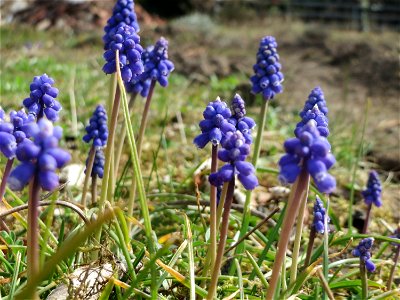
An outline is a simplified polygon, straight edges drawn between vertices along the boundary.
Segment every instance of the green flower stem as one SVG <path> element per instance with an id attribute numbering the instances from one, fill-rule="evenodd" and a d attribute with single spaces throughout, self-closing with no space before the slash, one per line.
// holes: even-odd
<path id="1" fill-rule="evenodd" d="M 361 278 L 362 292 L 361 299 L 363 299 L 363 300 L 368 298 L 368 281 L 366 269 L 365 263 L 364 261 L 360 259 L 360 274 Z"/>
<path id="2" fill-rule="evenodd" d="M 119 164 L 122 154 L 124 146 L 124 144 L 126 136 L 126 126 L 122 125 L 121 128 L 118 145 L 117 144 L 116 151 L 115 162 L 117 162 L 115 165 L 115 176 L 118 176 L 118 173 L 120 164 Z M 129 105 L 130 115 L 131 117 L 132 113 L 136 97 L 137 97 L 137 93 L 132 93 L 130 98 Z"/>
<path id="3" fill-rule="evenodd" d="M 147 240 L 148 247 L 152 260 L 156 253 L 156 246 L 153 238 L 153 234 L 148 206 L 144 186 L 143 179 L 140 167 L 140 163 L 139 154 L 138 150 L 136 146 L 132 125 L 130 121 L 129 110 L 127 98 L 123 82 L 121 76 L 120 69 L 117 69 L 118 80 L 118 84 L 121 91 L 122 97 L 123 109 L 125 124 L 127 128 L 128 138 L 130 149 L 131 158 L 133 163 L 133 166 L 135 181 L 138 187 L 138 191 L 141 210 L 144 221 L 145 232 Z M 157 299 L 157 292 L 156 288 L 157 284 L 157 278 L 156 267 L 153 263 L 151 266 L 151 293 L 153 299 Z M 117 65 L 119 65 L 119 59 L 118 54 L 116 57 Z M 133 207 L 133 204 L 129 203 L 127 204 Z"/>
<path id="4" fill-rule="evenodd" d="M 109 94 L 106 105 L 107 112 L 108 114 L 112 111 L 114 104 L 114 97 L 116 93 L 117 85 L 117 79 L 116 74 L 112 74 L 110 79 Z M 108 119 L 108 125 L 110 125 L 110 123 L 111 119 Z"/>
<path id="5" fill-rule="evenodd" d="M 324 236 L 323 245 L 324 243 L 323 252 L 323 274 L 326 281 L 329 282 L 329 236 L 328 223 L 329 201 L 329 196 L 327 196 L 326 207 L 326 213 L 324 217 Z M 327 294 L 324 289 L 323 294 L 323 299 L 328 299 L 328 294 Z M 362 298 L 365 299 L 367 298 Z"/>
<path id="6" fill-rule="evenodd" d="M 152 80 L 150 86 L 142 116 L 139 132 L 139 134 L 137 138 L 137 151 L 139 162 L 140 162 L 141 155 L 144 136 L 145 131 L 147 124 L 148 115 L 150 108 L 150 106 L 154 89 L 156 82 L 155 80 Z M 137 184 L 135 180 L 131 185 L 130 194 L 130 198 L 128 202 L 128 216 L 131 216 L 133 212 L 134 202 L 135 197 L 136 193 Z"/>
<path id="7" fill-rule="evenodd" d="M 217 289 L 218 279 L 220 272 L 227 236 L 229 224 L 229 217 L 231 205 L 233 200 L 233 196 L 235 184 L 235 180 L 234 176 L 229 183 L 226 195 L 226 199 L 224 205 L 224 210 L 223 214 L 220 235 L 220 240 L 218 246 L 217 254 L 214 267 L 212 273 L 211 282 L 208 291 L 207 300 L 213 300 Z"/>
<path id="8" fill-rule="evenodd" d="M 308 175 L 307 189 L 306 192 L 301 200 L 299 214 L 297 220 L 296 228 L 296 232 L 293 250 L 292 253 L 292 262 L 290 272 L 290 284 L 293 284 L 296 280 L 297 274 L 298 260 L 301 241 L 301 238 L 303 230 L 304 218 L 305 212 L 307 208 L 307 202 L 310 176 Z"/>
<path id="9" fill-rule="evenodd" d="M 215 263 L 217 247 L 216 245 L 217 243 L 217 187 L 211 184 L 210 197 L 210 245 L 209 249 L 210 255 L 210 268 L 208 269 L 212 269 Z M 211 173 L 215 173 L 217 170 L 218 160 L 217 156 L 218 150 L 218 145 L 212 145 Z"/>
<path id="10" fill-rule="evenodd" d="M 14 158 L 8 160 L 5 167 L 0 185 L 0 201 L 1 201 L 5 193 L 6 188 L 7 180 L 10 174 L 14 160 Z"/>
<path id="11" fill-rule="evenodd" d="M 391 288 L 394 276 L 395 271 L 397 267 L 398 262 L 400 253 L 400 246 L 396 246 L 396 253 L 394 259 L 394 263 L 390 272 L 390 275 L 387 284 L 387 289 L 390 290 L 391 290 Z"/>
<path id="12" fill-rule="evenodd" d="M 31 180 L 29 187 L 28 212 L 27 244 L 27 274 L 28 286 L 38 273 L 40 268 L 39 263 L 39 209 L 40 191 L 40 187 L 37 174 L 35 174 Z M 32 299 L 36 299 L 37 297 L 35 289 L 32 293 Z"/>
<path id="13" fill-rule="evenodd" d="M 229 183 L 226 182 L 223 186 L 222 189 L 220 199 L 220 201 L 217 208 L 217 223 L 216 228 L 218 229 L 220 226 L 221 219 L 224 205 L 228 188 Z"/>
<path id="14" fill-rule="evenodd" d="M 94 162 L 95 160 L 96 149 L 95 149 L 94 145 L 92 145 L 88 156 L 88 162 L 87 162 L 85 178 L 82 193 L 81 203 L 84 208 L 86 208 L 87 203 L 86 202 L 86 197 L 89 185 L 89 180 L 90 180 Z M 94 199 L 92 199 L 93 204 L 94 203 Z"/>
<path id="15" fill-rule="evenodd" d="M 92 199 L 92 203 L 96 203 L 97 201 L 97 176 L 95 173 L 92 177 L 91 190 Z"/>
<path id="16" fill-rule="evenodd" d="M 369 204 L 367 208 L 366 217 L 364 222 L 363 229 L 361 233 L 364 234 L 366 234 L 368 229 L 370 217 L 371 216 L 372 204 Z"/>
<path id="17" fill-rule="evenodd" d="M 309 265 L 311 260 L 311 256 L 313 248 L 313 246 L 316 235 L 315 227 L 312 224 L 310 231 L 310 233 L 309 240 L 307 248 L 306 257 L 304 265 L 304 268 L 307 268 Z"/>
<path id="18" fill-rule="evenodd" d="M 260 155 L 262 138 L 266 121 L 267 112 L 268 108 L 269 101 L 264 101 L 260 113 L 259 117 L 258 128 L 256 139 L 254 145 L 254 151 L 252 159 L 252 163 L 255 168 L 257 168 L 257 163 Z M 243 237 L 247 233 L 249 224 L 250 214 L 250 203 L 252 190 L 246 192 L 246 197 L 244 205 L 242 224 L 239 236 L 239 238 Z M 239 255 L 243 253 L 245 249 L 245 243 L 241 243 L 236 249 L 236 255 Z"/>
<path id="19" fill-rule="evenodd" d="M 0 185 L 0 202 L 1 202 L 5 193 L 6 188 L 7 180 L 10 174 L 14 160 L 14 158 L 12 158 L 7 161 L 2 178 Z M 0 218 L 0 231 L 3 230 L 4 230 L 9 233 L 10 231 L 8 227 L 2 218 Z"/>
<path id="20" fill-rule="evenodd" d="M 114 104 L 112 107 L 112 113 L 109 125 L 109 134 L 105 153 L 105 157 L 104 176 L 102 182 L 101 193 L 99 202 L 99 206 L 101 211 L 103 210 L 103 206 L 107 197 L 107 193 L 110 177 L 111 166 L 112 152 L 114 142 L 116 125 L 117 125 L 118 114 L 120 105 L 120 89 L 116 88 L 115 96 L 114 100 Z M 111 199 L 107 199 L 110 201 L 111 203 Z M 118 56 L 118 53 L 115 55 Z"/>
<path id="21" fill-rule="evenodd" d="M 277 285 L 282 264 L 285 258 L 287 248 L 292 228 L 295 222 L 296 217 L 299 209 L 301 200 L 304 196 L 307 191 L 308 184 L 309 180 L 309 175 L 305 169 L 303 167 L 292 188 L 291 193 L 289 197 L 280 235 L 278 243 L 278 248 L 275 256 L 275 260 L 273 266 L 272 274 L 269 283 L 270 287 L 267 291 L 266 298 L 268 300 L 272 300 L 274 296 Z"/>
<path id="22" fill-rule="evenodd" d="M 150 86 L 143 112 L 137 142 L 137 146 L 139 158 L 140 158 L 142 149 L 144 135 L 147 124 L 149 109 L 150 111 L 150 106 L 154 89 L 156 82 L 156 80 L 152 80 Z"/>

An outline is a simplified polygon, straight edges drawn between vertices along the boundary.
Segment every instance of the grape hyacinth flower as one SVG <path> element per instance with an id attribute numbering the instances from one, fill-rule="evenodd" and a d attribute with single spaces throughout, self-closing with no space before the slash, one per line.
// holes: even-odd
<path id="1" fill-rule="evenodd" d="M 15 155 L 18 145 L 24 141 L 25 139 L 30 138 L 33 132 L 36 125 L 34 116 L 30 114 L 27 115 L 23 109 L 16 111 L 11 111 L 9 117 L 10 122 L 5 121 L 5 113 L 0 107 L 0 152 L 8 159 L 4 170 L 0 185 L 0 200 L 4 196 L 6 187 L 6 183 L 9 175 L 11 171 L 14 160 Z"/>
<path id="2" fill-rule="evenodd" d="M 140 29 L 137 21 L 137 17 L 134 10 L 134 0 L 118 0 L 114 7 L 112 16 L 108 19 L 107 24 L 104 29 L 105 33 L 103 37 L 104 46 L 104 50 L 110 49 L 110 45 L 113 40 L 113 36 L 117 31 L 119 26 L 127 25 L 132 26 L 137 33 Z"/>
<path id="3" fill-rule="evenodd" d="M 91 174 L 92 177 L 97 176 L 100 178 L 103 178 L 104 170 L 104 166 L 105 158 L 104 153 L 102 149 L 96 149 L 95 157 L 93 166 Z M 86 165 L 88 161 L 87 159 L 86 163 Z"/>
<path id="4" fill-rule="evenodd" d="M 27 266 L 28 286 L 39 271 L 39 213 L 40 187 L 44 190 L 51 191 L 55 190 L 59 185 L 59 178 L 55 170 L 61 168 L 71 159 L 70 153 L 58 147 L 58 144 L 62 136 L 62 128 L 57 126 L 55 128 L 50 121 L 42 118 L 37 123 L 33 132 L 33 141 L 26 139 L 17 146 L 16 155 L 21 162 L 18 166 L 13 169 L 8 180 L 8 184 L 12 190 L 21 190 L 30 182 L 29 189 L 28 212 Z"/>
<path id="5" fill-rule="evenodd" d="M 62 168 L 71 158 L 70 154 L 66 151 L 58 147 L 58 143 L 62 136 L 62 129 L 58 126 L 53 126 L 51 122 L 41 118 L 38 122 L 33 134 L 33 141 L 26 139 L 17 146 L 16 153 L 16 157 L 21 162 L 11 173 L 8 182 L 11 189 L 19 191 L 23 189 L 33 177 L 37 175 L 39 182 L 41 188 L 47 191 L 51 191 L 59 186 L 59 176 L 55 173 L 56 169 Z"/>
<path id="6" fill-rule="evenodd" d="M 103 67 L 103 71 L 107 74 L 112 74 L 116 72 L 116 51 L 119 50 L 119 59 L 121 72 L 121 76 L 124 82 L 129 82 L 134 76 L 139 75 L 144 71 L 143 64 L 141 60 L 141 54 L 144 50 L 140 44 L 140 38 L 133 27 L 126 25 L 120 25 L 112 37 L 109 49 L 105 51 L 103 56 L 106 61 L 105 65 Z"/>
<path id="7" fill-rule="evenodd" d="M 8 159 L 12 159 L 15 155 L 15 151 L 18 144 L 22 142 L 25 138 L 29 138 L 31 136 L 32 126 L 35 121 L 35 117 L 31 115 L 27 115 L 23 109 L 17 112 L 12 110 L 10 113 L 10 122 L 5 121 L 5 115 L 4 111 L 0 107 L 0 150 Z"/>
<path id="8" fill-rule="evenodd" d="M 326 214 L 326 210 L 323 203 L 317 195 L 313 210 L 314 216 L 313 223 L 312 221 L 311 227 L 308 245 L 307 248 L 306 257 L 304 267 L 308 267 L 310 263 L 313 246 L 316 235 L 316 233 L 323 234 L 325 233 L 325 231 L 329 232 L 329 227 L 325 228 L 325 216 L 327 219 L 327 226 L 330 221 L 329 217 Z"/>
<path id="9" fill-rule="evenodd" d="M 143 73 L 141 75 L 133 76 L 130 82 L 125 82 L 125 88 L 128 93 L 135 94 L 139 94 L 139 92 L 142 97 L 147 97 L 147 96 L 149 92 L 151 83 L 151 79 L 143 76 L 142 77 Z M 148 46 L 148 47 L 144 49 L 141 55 L 141 59 L 144 66 L 149 61 L 150 53 L 153 50 L 154 46 Z"/>
<path id="10" fill-rule="evenodd" d="M 360 241 L 359 245 L 352 251 L 352 255 L 360 258 L 360 262 L 365 264 L 365 266 L 368 272 L 374 272 L 376 268 L 374 264 L 371 259 L 371 251 L 374 240 L 371 236 Z"/>
<path id="11" fill-rule="evenodd" d="M 372 205 L 373 204 L 379 208 L 382 204 L 381 195 L 382 189 L 378 174 L 376 171 L 370 171 L 366 189 L 362 190 L 362 195 L 367 206 L 366 218 L 365 219 L 363 228 L 362 233 L 366 233 L 368 228 L 370 217 L 371 217 Z"/>
<path id="12" fill-rule="evenodd" d="M 98 105 L 95 110 L 90 120 L 89 125 L 85 127 L 87 134 L 83 138 L 84 142 L 88 143 L 93 140 L 93 147 L 103 147 L 106 145 L 108 136 L 107 117 L 107 113 L 103 105 Z"/>
<path id="13" fill-rule="evenodd" d="M 253 190 L 258 184 L 258 180 L 255 174 L 255 169 L 253 165 L 245 160 L 250 151 L 250 145 L 246 143 L 242 133 L 238 130 L 234 131 L 229 131 L 225 133 L 221 141 L 222 148 L 218 153 L 218 158 L 222 161 L 227 163 L 216 172 L 211 174 L 209 178 L 211 185 L 218 187 L 223 183 L 227 185 L 227 190 L 225 198 L 220 200 L 225 202 L 223 204 L 224 211 L 223 211 L 220 234 L 220 241 L 218 245 L 217 253 L 211 277 L 211 282 L 209 286 L 207 298 L 209 300 L 214 299 L 223 258 L 226 243 L 229 221 L 229 215 L 232 203 L 235 184 L 235 174 L 246 190 Z M 222 202 L 218 205 L 222 206 Z"/>
<path id="14" fill-rule="evenodd" d="M 382 189 L 378 174 L 376 171 L 370 171 L 367 186 L 362 192 L 362 195 L 366 204 L 369 205 L 373 204 L 379 208 L 382 204 L 381 195 Z"/>
<path id="15" fill-rule="evenodd" d="M 285 149 L 287 154 L 282 157 L 279 162 L 280 170 L 279 179 L 284 183 L 293 183 L 301 172 L 301 168 L 304 167 L 314 180 L 318 190 L 322 193 L 332 193 L 336 187 L 336 179 L 327 172 L 332 167 L 335 162 L 335 158 L 330 152 L 331 148 L 330 144 L 326 138 L 320 135 L 315 120 L 310 120 L 307 124 L 303 126 L 297 137 L 288 139 L 284 144 Z"/>
<path id="16" fill-rule="evenodd" d="M 250 145 L 253 141 L 252 134 L 252 130 L 256 125 L 255 121 L 251 118 L 246 116 L 245 102 L 244 101 L 239 94 L 235 94 L 231 104 L 231 108 L 233 113 L 232 116 L 227 120 L 232 124 L 242 133 L 246 143 Z"/>
<path id="17" fill-rule="evenodd" d="M 252 93 L 257 94 L 262 92 L 263 98 L 267 101 L 273 99 L 275 95 L 281 93 L 283 90 L 282 84 L 284 77 L 280 70 L 281 70 L 281 65 L 279 62 L 279 56 L 277 52 L 277 43 L 274 37 L 270 36 L 266 36 L 261 39 L 258 52 L 257 53 L 257 61 L 253 68 L 255 74 L 250 78 L 252 83 Z"/>
<path id="18" fill-rule="evenodd" d="M 143 63 L 144 65 L 144 72 L 140 76 L 141 80 L 145 81 L 149 79 L 152 81 L 157 81 L 162 87 L 166 87 L 168 84 L 168 78 L 170 74 L 174 69 L 174 65 L 168 58 L 168 42 L 165 38 L 161 37 L 152 48 L 151 47 L 146 55 L 145 55 Z"/>
<path id="19" fill-rule="evenodd" d="M 250 152 L 250 146 L 246 143 L 242 133 L 239 131 L 234 132 L 229 130 L 225 135 L 221 143 L 223 148 L 218 153 L 218 158 L 222 161 L 228 163 L 222 167 L 215 173 L 211 174 L 209 180 L 212 185 L 217 186 L 221 185 L 223 183 L 231 181 L 233 177 L 237 174 L 239 180 L 243 185 L 246 190 L 253 190 L 258 184 L 254 166 L 249 162 L 244 161 Z"/>
<path id="20" fill-rule="evenodd" d="M 30 86 L 30 97 L 23 100 L 23 105 L 27 108 L 28 112 L 34 116 L 38 119 L 42 118 L 44 114 L 50 121 L 54 122 L 58 120 L 58 113 L 62 108 L 60 103 L 56 99 L 59 93 L 58 89 L 52 86 L 56 82 L 46 74 L 39 76 L 35 76 Z"/>
<path id="21" fill-rule="evenodd" d="M 203 113 L 204 120 L 202 120 L 199 124 L 202 133 L 195 137 L 193 143 L 199 148 L 203 148 L 210 142 L 215 146 L 220 144 L 223 134 L 229 131 L 234 131 L 235 127 L 227 120 L 231 117 L 231 112 L 227 104 L 218 97 L 215 101 L 209 103 Z"/>
<path id="22" fill-rule="evenodd" d="M 107 113 L 103 105 L 98 105 L 93 113 L 92 117 L 90 119 L 89 125 L 86 126 L 86 130 L 87 134 L 83 137 L 83 141 L 87 143 L 92 142 L 87 161 L 86 162 L 86 166 L 87 170 L 84 170 L 86 174 L 82 194 L 81 202 L 84 207 L 86 206 L 86 197 L 89 184 L 89 178 L 93 177 L 92 178 L 92 200 L 96 199 L 96 188 L 95 190 L 96 182 L 96 175 L 98 175 L 95 169 L 96 167 L 98 172 L 102 175 L 98 177 L 103 178 L 104 168 L 104 163 L 105 159 L 103 154 L 103 159 L 101 159 L 99 150 L 105 146 L 106 146 L 108 137 L 107 117 Z M 96 157 L 97 159 L 97 166 L 96 163 Z M 102 163 L 102 166 L 98 165 Z"/>
<path id="23" fill-rule="evenodd" d="M 308 111 L 313 109 L 316 105 L 317 106 L 319 111 L 323 113 L 326 117 L 328 113 L 328 110 L 326 102 L 323 91 L 320 87 L 315 87 L 311 92 L 306 101 L 303 109 L 300 113 L 300 118 L 304 118 Z"/>
<path id="24" fill-rule="evenodd" d="M 324 217 L 325 219 L 326 212 L 325 207 L 324 209 L 323 203 L 317 195 L 316 197 L 316 201 L 314 207 L 314 215 L 313 226 L 316 232 L 322 234 L 325 232 Z M 329 231 L 329 228 L 326 228 L 327 231 Z M 329 217 L 327 217 L 328 219 L 328 223 L 329 221 Z"/>

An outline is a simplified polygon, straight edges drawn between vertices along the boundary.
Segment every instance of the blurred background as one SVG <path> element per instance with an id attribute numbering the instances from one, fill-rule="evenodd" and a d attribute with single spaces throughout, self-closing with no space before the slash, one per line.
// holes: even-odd
<path id="1" fill-rule="evenodd" d="M 365 170 L 372 167 L 379 170 L 395 185 L 387 190 L 396 211 L 400 198 L 398 186 L 400 179 L 400 89 L 399 55 L 400 0 L 320 0 L 144 0 L 135 2 L 135 9 L 141 29 L 140 34 L 143 46 L 153 44 L 161 35 L 169 39 L 169 54 L 176 67 L 167 89 L 157 89 L 153 119 L 155 134 L 167 111 L 171 128 L 165 132 L 170 145 L 184 140 L 189 150 L 186 157 L 198 159 L 197 154 L 193 158 L 191 140 L 198 130 L 196 123 L 200 118 L 205 104 L 219 96 L 229 101 L 238 91 L 248 103 L 250 114 L 258 114 L 257 100 L 250 93 L 249 82 L 260 38 L 270 34 L 276 37 L 285 79 L 283 92 L 272 104 L 266 139 L 271 140 L 264 154 L 269 154 L 267 163 L 275 163 L 279 159 L 282 137 L 291 135 L 307 96 L 314 87 L 321 86 L 324 91 L 330 112 L 331 142 L 335 153 L 343 168 L 336 171 L 342 182 L 349 182 L 351 166 L 360 143 L 363 122 L 367 117 L 365 141 L 363 149 L 366 161 Z M 1 18 L 0 104 L 9 109 L 25 98 L 33 76 L 46 72 L 56 79 L 64 109 L 72 113 L 63 116 L 67 133 L 75 137 L 82 122 L 87 119 L 96 102 L 105 102 L 108 90 L 108 78 L 101 72 L 103 48 L 102 42 L 103 28 L 111 14 L 115 1 L 65 0 L 0 0 Z M 185 127 L 179 131 L 173 123 L 183 123 Z M 77 102 L 78 108 L 75 114 L 71 99 Z M 154 140 L 159 141 L 156 133 Z"/>

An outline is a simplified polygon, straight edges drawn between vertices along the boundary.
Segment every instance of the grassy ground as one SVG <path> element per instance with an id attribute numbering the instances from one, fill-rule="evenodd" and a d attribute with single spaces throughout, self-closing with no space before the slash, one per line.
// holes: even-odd
<path id="1" fill-rule="evenodd" d="M 282 151 L 282 141 L 291 135 L 298 120 L 297 114 L 312 88 L 320 84 L 325 91 L 329 109 L 332 150 L 339 162 L 332 172 L 339 182 L 338 191 L 332 197 L 332 213 L 336 231 L 346 231 L 349 195 L 352 185 L 353 168 L 361 145 L 363 146 L 354 184 L 356 210 L 365 211 L 359 191 L 365 186 L 368 169 L 378 169 L 384 182 L 383 207 L 373 211 L 374 217 L 370 228 L 372 232 L 387 235 L 399 220 L 399 176 L 394 165 L 392 170 L 381 163 L 383 153 L 391 152 L 389 160 L 398 164 L 399 103 L 395 100 L 398 92 L 395 86 L 389 89 L 378 80 L 375 89 L 370 87 L 371 83 L 359 74 L 359 68 L 374 68 L 364 63 L 374 58 L 360 60 L 361 55 L 385 54 L 382 60 L 385 64 L 393 58 L 396 49 L 390 41 L 396 33 L 364 34 L 324 29 L 322 34 L 314 27 L 295 22 L 278 26 L 267 20 L 263 26 L 255 24 L 215 24 L 203 31 L 186 25 L 192 21 L 180 20 L 157 30 L 170 38 L 171 57 L 177 59 L 177 69 L 171 76 L 167 89 L 156 88 L 144 145 L 143 174 L 150 200 L 151 215 L 157 236 L 165 239 L 165 252 L 160 252 L 163 262 L 170 262 L 173 253 L 185 238 L 182 233 L 184 218 L 170 205 L 171 201 L 194 200 L 196 195 L 193 183 L 196 169 L 208 156 L 207 150 L 196 150 L 192 143 L 193 137 L 198 134 L 198 122 L 205 105 L 219 95 L 228 102 L 237 90 L 249 101 L 248 114 L 256 119 L 260 102 L 249 97 L 247 83 L 260 37 L 267 34 L 276 35 L 286 78 L 285 92 L 274 101 L 268 113 L 267 131 L 264 138 L 260 166 L 275 170 Z M 109 78 L 102 73 L 102 56 L 101 31 L 73 34 L 59 31 L 39 32 L 26 27 L 1 27 L 0 104 L 6 110 L 19 108 L 22 100 L 28 96 L 29 84 L 35 75 L 46 73 L 55 78 L 63 109 L 59 123 L 70 138 L 65 144 L 72 151 L 74 163 L 83 163 L 88 149 L 80 142 L 84 126 L 97 103 L 105 103 L 108 91 Z M 259 175 L 261 185 L 254 194 L 254 208 L 264 211 L 284 204 L 268 189 L 279 185 L 273 170 Z M 192 230 L 198 238 L 194 243 L 196 265 L 200 265 L 205 255 L 204 238 L 207 230 L 203 222 L 207 215 L 199 213 L 196 206 L 185 205 L 183 211 L 190 217 Z M 247 242 L 253 256 L 258 256 L 267 241 L 261 237 L 269 231 L 265 226 Z M 116 201 L 123 206 L 128 195 L 132 175 L 128 172 L 122 178 Z M 68 213 L 64 218 L 55 219 L 54 228 L 65 227 L 72 230 L 78 221 Z M 187 289 L 173 283 L 176 288 L 164 287 L 165 293 L 182 300 L 187 296 Z M 141 35 L 146 46 L 160 34 L 152 28 L 143 28 Z M 334 293 L 338 298 L 360 293 L 358 287 L 341 289 L 339 284 Z M 131 119 L 137 131 L 144 101 L 138 101 Z M 231 239 L 240 227 L 241 213 L 236 213 L 232 216 Z M 387 277 L 388 267 L 382 262 L 379 272 L 369 278 L 379 284 L 380 276 Z M 314 277 L 302 292 L 313 300 L 313 288 L 319 284 Z M 208 191 L 203 176 L 199 176 L 201 198 L 208 199 Z M 228 278 L 223 288 L 225 297 L 234 290 L 233 278 Z M 79 198 L 79 187 L 61 195 L 66 199 Z M 61 267 L 56 278 L 72 270 L 72 261 Z M 262 287 L 259 282 L 251 282 L 245 286 L 258 290 L 255 294 L 262 295 Z M 177 264 L 177 269 L 186 275 L 187 257 Z M 106 260 L 115 240 L 110 239 L 103 254 Z M 365 138 L 360 137 L 364 118 L 367 122 Z M 133 236 L 138 242 L 144 237 L 138 228 Z M 221 76 L 209 75 L 214 63 Z M 245 275 L 251 270 L 248 260 L 242 267 Z M 15 224 L 20 240 L 24 235 L 24 229 Z M 262 267 L 267 271 L 271 266 L 271 257 Z M 76 113 L 71 108 L 71 99 L 75 99 L 77 107 Z M 382 250 L 383 259 L 389 259 L 391 252 Z M 128 158 L 128 149 L 121 163 L 121 171 Z M 350 257 L 348 251 L 333 260 Z M 139 242 L 133 245 L 136 255 L 141 246 Z M 251 221 L 252 227 L 260 220 L 255 217 Z M 332 247 L 332 253 L 340 251 L 340 247 Z M 371 103 L 366 114 L 364 114 L 369 98 Z M 305 242 L 309 234 L 307 228 L 304 233 Z M 386 245 L 382 243 L 377 248 L 382 249 Z M 339 270 L 337 280 L 343 273 Z M 77 123 L 72 118 L 76 114 Z M 150 284 L 144 280 L 143 286 Z"/>

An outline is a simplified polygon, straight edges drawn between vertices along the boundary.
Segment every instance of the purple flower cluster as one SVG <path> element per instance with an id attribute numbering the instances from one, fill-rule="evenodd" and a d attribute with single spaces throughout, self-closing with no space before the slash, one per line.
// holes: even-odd
<path id="1" fill-rule="evenodd" d="M 0 150 L 8 159 L 12 159 L 15 155 L 15 152 L 19 143 L 23 142 L 23 140 L 30 137 L 32 133 L 32 129 L 35 123 L 35 117 L 32 115 L 27 115 L 22 108 L 19 112 L 13 111 L 10 112 L 10 122 L 5 121 L 5 115 L 4 111 L 0 107 Z"/>
<path id="2" fill-rule="evenodd" d="M 284 144 L 286 154 L 279 160 L 280 172 L 279 178 L 284 183 L 293 183 L 296 179 L 300 172 L 302 167 L 306 168 L 313 179 L 319 191 L 323 193 L 331 193 L 336 187 L 336 181 L 334 177 L 330 175 L 327 171 L 332 167 L 335 162 L 335 158 L 330 152 L 331 147 L 327 139 L 319 134 L 315 120 L 311 120 L 302 127 L 297 137 L 288 139 Z"/>
<path id="3" fill-rule="evenodd" d="M 280 72 L 281 68 L 281 64 L 279 62 L 279 56 L 277 52 L 277 44 L 275 38 L 271 36 L 266 36 L 261 39 L 259 49 L 257 53 L 257 61 L 253 68 L 255 74 L 250 78 L 252 83 L 252 93 L 257 94 L 262 92 L 264 100 L 269 100 L 274 98 L 275 94 L 280 94 L 283 90 L 281 83 L 283 82 L 284 78 L 283 74 Z"/>
<path id="4" fill-rule="evenodd" d="M 98 105 L 95 110 L 90 120 L 90 124 L 85 127 L 87 134 L 83 138 L 83 142 L 89 143 L 92 139 L 94 147 L 103 147 L 106 145 L 108 136 L 107 118 L 107 114 L 105 109 L 103 105 Z"/>
<path id="5" fill-rule="evenodd" d="M 326 214 L 326 210 L 323 205 L 323 203 L 318 196 L 316 196 L 316 200 L 313 211 L 314 211 L 314 215 L 313 226 L 316 232 L 319 233 L 323 234 L 325 230 L 324 219 Z M 329 218 L 328 216 L 327 222 L 329 223 Z M 329 231 L 329 228 L 326 229 Z"/>
<path id="6" fill-rule="evenodd" d="M 52 86 L 55 81 L 50 77 L 46 74 L 42 74 L 44 75 L 34 77 L 33 81 L 30 85 L 30 97 L 23 100 L 23 104 L 28 110 L 29 114 L 33 115 L 39 119 L 43 117 L 43 113 L 50 121 L 54 122 L 58 120 L 58 113 L 62 108 L 60 103 L 56 99 L 60 90 Z"/>
<path id="7" fill-rule="evenodd" d="M 162 87 L 166 87 L 168 84 L 168 78 L 170 74 L 174 69 L 174 65 L 168 58 L 168 42 L 165 38 L 161 37 L 156 43 L 153 48 L 150 49 L 144 58 L 143 65 L 144 63 L 144 72 L 140 77 L 141 81 L 152 80 L 157 81 Z"/>
<path id="8" fill-rule="evenodd" d="M 62 136 L 62 128 L 57 126 L 55 128 L 52 123 L 45 119 L 40 119 L 33 129 L 32 134 L 34 141 L 25 138 L 18 146 L 16 150 L 16 156 L 21 163 L 17 167 L 13 169 L 8 180 L 9 185 L 12 190 L 22 190 L 28 183 L 33 176 L 37 175 L 39 179 L 39 184 L 44 190 L 51 191 L 55 189 L 59 184 L 59 180 L 58 176 L 55 172 L 57 168 L 62 168 L 71 158 L 70 154 L 66 151 L 58 147 L 58 143 Z"/>
<path id="9" fill-rule="evenodd" d="M 371 236 L 360 241 L 359 245 L 352 251 L 353 256 L 358 257 L 360 257 L 360 261 L 361 261 L 366 264 L 365 265 L 368 272 L 374 272 L 376 268 L 374 264 L 371 259 L 371 251 L 370 253 L 374 240 Z"/>
<path id="10" fill-rule="evenodd" d="M 378 174 L 376 171 L 370 171 L 366 189 L 362 191 L 362 195 L 363 195 L 365 203 L 368 205 L 375 204 L 379 208 L 382 204 L 381 195 L 382 189 Z"/>
<path id="11" fill-rule="evenodd" d="M 110 45 L 113 40 L 113 37 L 117 31 L 119 26 L 128 25 L 134 28 L 135 32 L 139 32 L 139 25 L 137 21 L 137 17 L 134 11 L 134 0 L 118 0 L 114 7 L 112 16 L 108 19 L 107 24 L 104 29 L 105 33 L 103 37 L 104 45 L 104 49 L 106 50 L 110 49 Z"/>
<path id="12" fill-rule="evenodd" d="M 111 74 L 116 72 L 116 51 L 119 50 L 119 59 L 122 78 L 124 82 L 129 82 L 134 77 L 143 73 L 144 69 L 141 57 L 143 50 L 142 46 L 140 44 L 140 38 L 133 27 L 126 25 L 121 25 L 111 37 L 112 41 L 110 43 L 109 49 L 106 50 L 103 56 L 106 61 L 105 65 L 103 67 L 103 71 L 107 74 Z"/>
<path id="13" fill-rule="evenodd" d="M 235 126 L 237 130 L 239 130 L 243 135 L 247 144 L 251 144 L 253 139 L 252 138 L 252 130 L 256 124 L 252 118 L 244 116 L 246 115 L 245 103 L 239 94 L 236 94 L 233 99 L 231 103 L 231 107 L 233 114 L 228 120 L 231 124 Z"/>
<path id="14" fill-rule="evenodd" d="M 151 81 L 148 77 L 147 79 L 142 76 L 143 72 L 141 75 L 134 76 L 132 77 L 131 81 L 127 82 L 125 82 L 125 87 L 127 92 L 130 93 L 137 93 L 141 95 L 143 97 L 147 97 L 150 87 Z M 146 48 L 142 51 L 141 57 L 142 63 L 145 65 L 149 58 L 149 54 L 151 50 L 152 50 L 154 46 L 150 46 Z"/>
<path id="15" fill-rule="evenodd" d="M 328 110 L 324 96 L 323 90 L 319 87 L 315 87 L 311 92 L 308 98 L 305 103 L 303 111 L 300 112 L 300 118 L 304 118 L 308 111 L 312 110 L 315 106 L 317 106 L 319 111 L 323 113 L 326 117 L 328 113 Z"/>
<path id="16" fill-rule="evenodd" d="M 95 157 L 91 174 L 92 177 L 97 176 L 100 178 L 103 178 L 104 172 L 105 157 L 104 154 L 103 150 L 101 148 L 97 148 L 99 149 L 96 149 Z M 88 163 L 88 158 L 86 161 L 86 166 Z M 85 172 L 86 174 L 86 169 Z"/>
<path id="17" fill-rule="evenodd" d="M 222 161 L 228 163 L 223 166 L 215 173 L 211 174 L 209 178 L 210 183 L 215 186 L 219 186 L 231 180 L 237 174 L 239 180 L 247 190 L 253 190 L 258 185 L 258 181 L 255 175 L 255 168 L 251 163 L 244 161 L 250 152 L 250 145 L 246 143 L 244 138 L 241 132 L 237 130 L 238 131 L 228 131 L 223 137 L 221 144 L 223 148 L 218 153 L 218 158 Z"/>
<path id="18" fill-rule="evenodd" d="M 235 130 L 235 127 L 227 121 L 231 116 L 231 112 L 227 104 L 218 97 L 214 102 L 210 102 L 207 106 L 203 113 L 204 120 L 202 120 L 199 124 L 202 133 L 195 137 L 194 144 L 199 148 L 204 148 L 210 141 L 213 145 L 217 145 L 220 143 L 224 133 Z"/>

